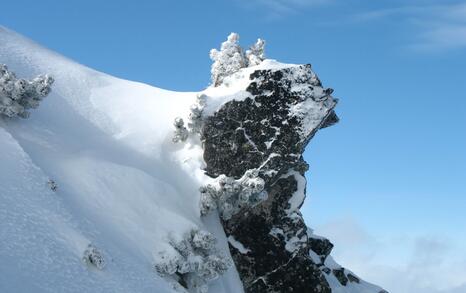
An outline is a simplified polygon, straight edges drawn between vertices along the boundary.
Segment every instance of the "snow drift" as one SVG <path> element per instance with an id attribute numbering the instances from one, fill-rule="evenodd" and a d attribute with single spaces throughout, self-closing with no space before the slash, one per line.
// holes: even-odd
<path id="1" fill-rule="evenodd" d="M 152 255 L 165 248 L 170 233 L 182 234 L 194 228 L 209 229 L 219 240 L 218 247 L 228 255 L 225 237 L 218 221 L 212 219 L 200 220 L 198 189 L 202 175 L 199 157 L 203 151 L 196 145 L 182 147 L 172 143 L 173 121 L 177 116 L 187 116 L 190 105 L 195 102 L 196 93 L 182 93 L 163 90 L 139 83 L 118 79 L 82 66 L 42 47 L 4 28 L 0 28 L 0 63 L 4 63 L 20 77 L 29 78 L 46 72 L 55 78 L 53 90 L 28 120 L 2 120 L 0 128 L 0 292 L 173 292 L 167 282 L 155 273 Z M 90 243 L 101 250 L 106 260 L 105 270 L 95 271 L 82 264 L 83 253 Z M 241 292 L 241 287 L 236 271 L 232 269 L 212 286 L 216 292 Z M 58 186 L 55 193 L 48 186 L 49 179 L 55 181 Z"/>

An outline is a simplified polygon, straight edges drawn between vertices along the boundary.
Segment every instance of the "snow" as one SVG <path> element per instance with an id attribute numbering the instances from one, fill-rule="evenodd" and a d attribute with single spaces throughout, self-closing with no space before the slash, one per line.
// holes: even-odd
<path id="1" fill-rule="evenodd" d="M 295 179 L 297 183 L 297 189 L 292 195 L 288 202 L 289 202 L 289 208 L 285 210 L 289 216 L 300 208 L 305 198 L 305 192 L 306 184 L 307 182 L 305 177 L 303 176 L 298 172 L 294 170 L 290 170 L 285 174 L 280 177 L 281 178 L 288 178 L 286 177 L 294 176 Z"/>
<path id="2" fill-rule="evenodd" d="M 296 236 L 291 237 L 291 238 L 286 240 L 285 248 L 287 251 L 292 253 L 296 251 L 300 248 L 307 243 L 307 236 L 305 235 L 300 238 Z"/>
<path id="3" fill-rule="evenodd" d="M 285 242 L 285 248 L 288 252 L 293 253 L 297 251 L 300 248 L 307 243 L 307 236 L 306 234 L 300 237 L 294 236 L 290 238 L 286 235 L 282 229 L 277 227 L 273 227 L 269 233 L 272 236 L 278 239 L 280 239 L 281 238 L 277 235 L 281 235 Z M 299 230 L 298 233 L 296 234 L 299 234 Z"/>
<path id="4" fill-rule="evenodd" d="M 351 271 L 345 268 L 345 275 L 351 274 L 359 279 L 359 283 L 352 282 L 348 281 L 347 285 L 343 286 L 338 280 L 333 273 L 327 274 L 323 274 L 332 289 L 332 293 L 366 293 L 383 292 L 383 289 L 377 286 L 367 282 L 361 279 L 355 274 Z M 333 256 L 328 256 L 325 260 L 325 266 L 331 269 L 341 269 L 341 266 L 336 263 L 332 257 Z"/>
<path id="5" fill-rule="evenodd" d="M 272 145 L 277 139 L 277 138 L 281 133 L 280 128 L 276 127 L 271 127 L 275 129 L 275 133 L 274 135 L 269 141 L 265 142 L 266 148 L 269 149 L 270 149 Z"/>
<path id="6" fill-rule="evenodd" d="M 309 255 L 312 261 L 316 264 L 320 264 L 322 262 L 320 257 L 312 250 L 309 250 Z"/>
<path id="7" fill-rule="evenodd" d="M 340 283 L 333 273 L 327 274 L 323 273 L 326 279 L 332 289 L 332 293 L 366 293 L 383 292 L 383 289 L 377 286 L 370 283 L 366 282 L 358 277 L 360 283 L 350 282 L 349 280 L 345 287 Z M 332 269 L 340 269 L 341 267 L 335 262 L 331 256 L 326 257 L 325 265 Z M 346 276 L 349 273 L 357 277 L 357 275 L 350 271 L 345 268 L 345 272 Z"/>
<path id="8" fill-rule="evenodd" d="M 157 275 L 154 268 L 154 255 L 166 247 L 169 234 L 182 234 L 196 227 L 210 231 L 218 240 L 219 248 L 229 256 L 228 243 L 217 216 L 200 219 L 198 188 L 206 179 L 202 171 L 202 149 L 198 138 L 190 137 L 186 143 L 176 144 L 172 142 L 174 119 L 179 116 L 187 121 L 190 105 L 195 104 L 197 92 L 174 92 L 135 82 L 120 79 L 95 71 L 56 54 L 5 28 L 0 27 L 0 63 L 4 63 L 20 77 L 29 78 L 46 72 L 55 78 L 52 93 L 42 101 L 38 109 L 33 110 L 29 119 L 0 119 L 0 240 L 0 292 L 174 292 L 169 283 Z M 234 266 L 225 275 L 213 282 L 209 292 L 242 292 L 242 286 Z M 83 254 L 90 244 L 101 252 L 106 265 L 100 272 L 82 262 Z M 49 179 L 57 183 L 57 189 L 54 193 L 48 185 Z"/>
<path id="9" fill-rule="evenodd" d="M 251 251 L 251 250 L 245 247 L 242 243 L 238 241 L 231 235 L 228 238 L 228 242 L 241 253 L 244 254 L 246 254 Z"/>
<path id="10" fill-rule="evenodd" d="M 308 92 L 307 95 L 312 95 L 316 99 L 306 99 L 304 102 L 295 104 L 290 106 L 290 116 L 298 117 L 302 120 L 301 137 L 306 138 L 322 124 L 325 119 L 324 119 L 336 105 L 337 100 L 333 99 L 325 99 L 325 95 L 323 93 L 323 87 L 313 87 L 311 91 L 309 88 L 301 89 L 303 88 L 294 88 L 295 91 L 304 91 Z"/>

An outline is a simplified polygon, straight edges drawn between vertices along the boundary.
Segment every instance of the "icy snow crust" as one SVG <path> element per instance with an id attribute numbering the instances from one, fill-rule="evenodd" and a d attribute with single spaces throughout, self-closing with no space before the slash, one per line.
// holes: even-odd
<path id="1" fill-rule="evenodd" d="M 0 27 L 0 63 L 4 63 L 20 77 L 29 78 L 46 72 L 56 78 L 52 92 L 31 115 L 29 119 L 0 120 L 0 292 L 30 293 L 53 292 L 174 292 L 167 282 L 155 273 L 153 260 L 156 253 L 166 248 L 169 234 L 182 234 L 195 227 L 208 230 L 218 239 L 218 249 L 229 255 L 227 240 L 216 214 L 200 219 L 198 187 L 206 180 L 201 169 L 203 163 L 200 143 L 193 137 L 183 144 L 173 144 L 173 120 L 178 116 L 188 118 L 190 104 L 195 103 L 196 93 L 171 92 L 135 82 L 118 79 L 90 69 L 43 48 L 7 29 Z M 236 270 L 232 268 L 226 274 L 211 285 L 209 292 L 243 292 Z M 82 263 L 83 254 L 90 243 L 103 253 L 106 264 L 101 271 Z M 46 182 L 52 178 L 58 185 L 56 192 L 51 191 Z"/>

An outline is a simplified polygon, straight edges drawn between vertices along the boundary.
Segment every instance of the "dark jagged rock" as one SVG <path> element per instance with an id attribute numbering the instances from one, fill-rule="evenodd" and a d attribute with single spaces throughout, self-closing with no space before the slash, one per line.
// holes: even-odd
<path id="1" fill-rule="evenodd" d="M 359 278 L 350 273 L 349 274 L 348 272 L 347 277 L 350 282 L 359 283 L 360 283 L 360 282 Z"/>
<path id="2" fill-rule="evenodd" d="M 249 292 L 331 292 L 324 278 L 315 264 L 303 255 L 296 255 L 290 259 L 287 263 L 261 277 L 261 278 L 255 280 L 248 289 Z M 299 274 L 294 274 L 289 272 L 299 272 Z"/>
<path id="3" fill-rule="evenodd" d="M 329 127 L 339 122 L 339 119 L 335 112 L 331 112 L 329 116 L 325 119 L 320 128 L 322 129 L 323 128 Z"/>
<path id="4" fill-rule="evenodd" d="M 302 155 L 307 144 L 319 129 L 330 126 L 339 121 L 334 111 L 337 101 L 330 95 L 334 90 L 322 88 L 321 82 L 312 71 L 310 64 L 254 71 L 249 77 L 250 83 L 246 90 L 250 93 L 249 97 L 240 101 L 232 100 L 226 103 L 212 115 L 206 118 L 201 132 L 204 148 L 204 159 L 206 163 L 206 173 L 213 178 L 222 174 L 239 179 L 248 169 L 259 169 L 259 175 L 265 182 L 265 188 L 269 198 L 254 207 L 245 208 L 228 220 L 222 221 L 225 232 L 243 245 L 248 251 L 241 251 L 231 244 L 230 250 L 246 292 L 331 292 L 331 287 L 327 279 L 332 271 L 339 280 L 345 278 L 344 286 L 348 281 L 343 268 L 333 265 L 330 269 L 326 264 L 326 260 L 334 246 L 326 239 L 313 235 L 307 227 L 299 210 L 305 198 L 305 173 L 309 167 Z"/>
<path id="5" fill-rule="evenodd" d="M 309 244 L 311 248 L 315 253 L 321 257 L 325 258 L 330 255 L 331 252 L 333 248 L 333 244 L 327 239 L 323 238 L 310 238 L 309 240 Z"/>
<path id="6" fill-rule="evenodd" d="M 345 272 L 344 268 L 339 268 L 341 269 L 334 269 L 333 272 L 334 275 L 343 286 L 346 286 L 348 282 L 348 279 L 346 275 L 345 276 Z"/>

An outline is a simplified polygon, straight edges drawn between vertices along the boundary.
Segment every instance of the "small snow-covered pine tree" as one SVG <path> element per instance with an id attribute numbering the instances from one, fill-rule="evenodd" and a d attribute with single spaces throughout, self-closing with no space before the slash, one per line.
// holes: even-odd
<path id="1" fill-rule="evenodd" d="M 171 275 L 176 273 L 178 269 L 181 265 L 183 258 L 179 252 L 172 247 L 170 249 L 164 250 L 159 252 L 155 257 L 155 268 L 158 273 L 162 275 Z"/>
<path id="2" fill-rule="evenodd" d="M 200 205 L 201 215 L 205 215 L 216 208 L 218 209 L 221 217 L 225 220 L 229 219 L 243 208 L 249 206 L 254 206 L 267 198 L 267 194 L 264 189 L 265 181 L 259 177 L 259 171 L 256 169 L 252 169 L 245 172 L 245 173 L 240 179 L 236 180 L 234 178 L 223 175 L 218 177 L 211 183 L 201 187 L 200 189 L 201 195 Z"/>
<path id="3" fill-rule="evenodd" d="M 203 112 L 206 104 L 206 100 L 207 98 L 205 94 L 198 94 L 196 97 L 196 103 L 192 105 L 190 111 L 188 124 L 188 128 L 191 133 L 200 133 L 202 127 L 203 119 Z"/>
<path id="4" fill-rule="evenodd" d="M 260 64 L 265 58 L 265 41 L 259 38 L 256 42 L 256 43 L 251 46 L 249 50 L 246 51 L 246 55 L 248 62 L 248 66 L 254 66 Z"/>
<path id="5" fill-rule="evenodd" d="M 221 275 L 225 273 L 232 264 L 231 260 L 224 255 L 219 253 L 215 248 L 216 239 L 209 232 L 197 229 L 194 229 L 185 234 L 181 240 L 169 239 L 170 248 L 163 251 L 156 255 L 155 264 L 156 271 L 163 276 L 170 276 L 180 284 L 186 287 L 190 292 L 197 293 L 206 293 L 208 288 L 208 282 L 216 279 Z"/>
<path id="6" fill-rule="evenodd" d="M 82 261 L 87 264 L 92 266 L 100 270 L 101 270 L 105 267 L 106 263 L 104 259 L 103 255 L 94 245 L 90 244 L 89 244 L 83 254 Z"/>
<path id="7" fill-rule="evenodd" d="M 50 179 L 49 179 L 47 183 L 48 187 L 54 192 L 56 192 L 58 189 L 58 185 L 54 180 Z"/>
<path id="8" fill-rule="evenodd" d="M 210 250 L 214 248 L 216 241 L 215 237 L 210 233 L 206 231 L 202 230 L 198 230 L 196 229 L 191 231 L 191 238 L 190 236 L 191 242 L 194 248 L 198 249 L 207 250 L 205 251 Z"/>
<path id="9" fill-rule="evenodd" d="M 49 94 L 51 90 L 51 86 L 54 82 L 53 78 L 47 75 L 41 75 L 31 80 L 22 79 L 18 79 L 14 73 L 10 71 L 6 65 L 0 63 L 0 116 L 11 118 L 15 117 L 28 118 L 30 113 L 26 110 L 37 108 L 41 100 Z"/>
<path id="10" fill-rule="evenodd" d="M 239 39 L 239 35 L 236 33 L 231 33 L 228 37 L 226 41 L 222 43 L 220 50 L 212 49 L 210 52 L 210 58 L 214 61 L 211 68 L 211 76 L 213 86 L 218 86 L 223 82 L 224 78 L 234 73 L 247 66 L 247 60 L 243 50 L 238 43 Z"/>
<path id="11" fill-rule="evenodd" d="M 177 143 L 186 141 L 189 135 L 189 133 L 186 127 L 185 127 L 183 119 L 179 117 L 176 117 L 174 123 L 175 129 L 174 133 L 174 137 L 172 139 L 173 142 Z"/>
<path id="12" fill-rule="evenodd" d="M 175 118 L 174 124 L 175 128 L 174 135 L 172 140 L 176 143 L 179 142 L 183 142 L 187 140 L 190 134 L 200 134 L 203 123 L 203 113 L 206 103 L 207 96 L 204 94 L 198 94 L 196 97 L 196 103 L 190 106 L 190 110 L 187 127 L 186 127 L 183 119 L 179 117 Z"/>

